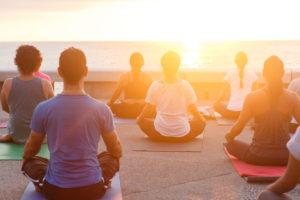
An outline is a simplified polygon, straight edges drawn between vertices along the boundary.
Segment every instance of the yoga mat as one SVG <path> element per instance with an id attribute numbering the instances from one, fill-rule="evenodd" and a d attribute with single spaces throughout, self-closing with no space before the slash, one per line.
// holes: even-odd
<path id="1" fill-rule="evenodd" d="M 11 143 L 0 143 L 0 160 L 22 160 L 22 156 L 24 151 L 24 145 L 17 144 Z M 47 158 L 49 158 L 49 153 L 48 149 L 47 144 L 43 144 L 41 149 L 38 155 L 39 156 Z"/>
<path id="2" fill-rule="evenodd" d="M 114 117 L 114 122 L 117 124 L 136 124 L 136 119 L 128 119 L 124 118 Z"/>
<path id="3" fill-rule="evenodd" d="M 118 172 L 112 180 L 111 188 L 106 191 L 105 195 L 101 198 L 98 200 L 122 200 L 122 194 L 119 175 Z M 46 200 L 46 199 L 42 194 L 35 191 L 35 188 L 32 182 L 29 182 L 29 183 L 25 190 L 23 196 L 22 194 L 21 200 Z"/>
<path id="4" fill-rule="evenodd" d="M 219 126 L 231 126 L 237 121 L 233 119 L 228 119 L 220 117 L 217 117 L 216 119 Z"/>
<path id="5" fill-rule="evenodd" d="M 7 128 L 8 123 L 8 119 L 7 121 L 5 121 L 1 123 L 0 124 L 0 128 Z"/>
<path id="6" fill-rule="evenodd" d="M 248 182 L 258 182 L 265 181 L 263 182 L 273 181 L 284 174 L 286 169 L 286 166 L 259 166 L 245 163 L 245 162 L 239 160 L 235 157 L 230 154 L 229 153 L 226 148 L 224 146 L 224 150 L 226 154 L 230 159 L 234 167 L 240 176 L 245 178 Z"/>
<path id="7" fill-rule="evenodd" d="M 135 140 L 135 145 L 131 147 L 133 151 L 148 152 L 201 152 L 203 148 L 204 136 L 202 133 L 201 135 L 194 139 L 194 140 L 186 142 L 177 143 L 159 142 L 151 140 L 146 136 L 142 137 L 135 137 L 134 142 Z"/>

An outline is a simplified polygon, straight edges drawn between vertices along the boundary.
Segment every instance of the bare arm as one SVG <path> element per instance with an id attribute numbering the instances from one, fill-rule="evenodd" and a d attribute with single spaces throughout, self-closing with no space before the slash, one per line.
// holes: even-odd
<path id="1" fill-rule="evenodd" d="M 45 137 L 45 134 L 41 134 L 34 131 L 31 131 L 31 133 L 27 142 L 26 142 L 24 151 L 23 156 L 23 163 L 29 158 L 33 157 L 34 156 L 40 151 L 41 147 L 42 144 Z"/>
<path id="2" fill-rule="evenodd" d="M 197 106 L 195 105 L 197 104 L 190 104 L 188 108 L 190 112 L 194 117 L 195 119 L 199 119 L 203 121 L 205 123 L 206 123 L 204 119 L 198 110 Z"/>
<path id="3" fill-rule="evenodd" d="M 148 103 L 147 102 L 143 110 L 137 118 L 136 121 L 138 125 L 142 120 L 148 116 L 152 116 L 151 115 L 155 109 L 155 106 Z"/>
<path id="4" fill-rule="evenodd" d="M 1 92 L 0 96 L 1 100 L 2 110 L 8 113 L 10 112 L 9 109 L 7 102 L 7 98 L 10 91 L 10 90 L 12 83 L 12 79 L 8 79 L 4 81 Z"/>
<path id="5" fill-rule="evenodd" d="M 104 133 L 103 132 L 102 137 L 106 146 L 108 152 L 113 156 L 117 158 L 121 158 L 122 154 L 122 148 L 121 143 L 116 131 L 115 130 L 109 133 Z"/>
<path id="6" fill-rule="evenodd" d="M 300 179 L 300 161 L 299 161 L 290 154 L 287 168 L 285 174 L 274 183 L 268 186 L 267 189 L 275 193 L 280 194 L 288 192 L 294 188 L 298 183 Z"/>
<path id="7" fill-rule="evenodd" d="M 222 89 L 220 94 L 219 95 L 217 99 L 217 102 L 221 102 L 222 101 L 228 97 L 230 96 L 230 86 L 228 82 L 224 82 L 224 85 Z"/>
<path id="8" fill-rule="evenodd" d="M 253 114 L 252 112 L 251 105 L 251 97 L 252 96 L 248 95 L 245 100 L 244 103 L 243 108 L 238 119 L 231 129 L 230 132 L 231 133 L 226 134 L 225 138 L 226 138 L 227 141 L 231 141 L 232 140 L 241 133 L 247 123 L 251 118 Z"/>
<path id="9" fill-rule="evenodd" d="M 124 80 L 125 76 L 124 78 L 124 75 L 123 75 L 117 85 L 117 87 L 112 96 L 109 102 L 108 103 L 109 106 L 111 106 L 120 96 L 123 90 Z"/>
<path id="10" fill-rule="evenodd" d="M 54 95 L 53 88 L 49 81 L 44 79 L 42 79 L 42 85 L 45 97 L 47 98 L 45 99 L 49 99 L 53 97 Z"/>

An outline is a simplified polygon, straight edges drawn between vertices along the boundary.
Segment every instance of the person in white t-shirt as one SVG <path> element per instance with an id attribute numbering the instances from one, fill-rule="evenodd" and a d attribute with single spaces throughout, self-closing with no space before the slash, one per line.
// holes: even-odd
<path id="1" fill-rule="evenodd" d="M 298 128 L 295 134 L 287 144 L 287 147 L 290 153 L 288 164 L 285 174 L 275 182 L 267 187 L 265 191 L 264 191 L 259 195 L 258 200 L 288 200 L 292 199 L 288 196 L 283 193 L 285 193 L 290 191 L 299 183 L 300 177 L 300 128 Z"/>
<path id="2" fill-rule="evenodd" d="M 164 80 L 160 81 L 154 81 L 150 87 L 147 96 L 145 100 L 146 104 L 144 109 L 137 119 L 137 123 L 145 134 L 149 136 L 150 139 L 162 141 L 175 142 L 187 141 L 192 139 L 199 135 L 203 132 L 206 123 L 198 111 L 196 106 L 197 98 L 193 89 L 189 82 L 178 79 L 177 74 L 180 64 L 180 57 L 175 51 L 169 51 L 162 56 L 161 63 L 164 75 Z M 155 109 L 157 113 L 155 119 L 147 118 Z M 195 117 L 191 120 L 189 120 L 189 112 Z"/>
<path id="3" fill-rule="evenodd" d="M 221 114 L 223 118 L 237 119 L 242 109 L 244 100 L 248 93 L 252 91 L 253 83 L 258 79 L 255 73 L 249 70 L 245 69 L 245 67 L 248 61 L 247 55 L 242 50 L 236 54 L 235 61 L 237 68 L 232 70 L 227 73 L 224 79 L 226 83 L 224 88 L 219 97 L 214 105 L 215 111 Z M 228 105 L 222 102 L 226 96 L 230 91 L 230 97 Z"/>

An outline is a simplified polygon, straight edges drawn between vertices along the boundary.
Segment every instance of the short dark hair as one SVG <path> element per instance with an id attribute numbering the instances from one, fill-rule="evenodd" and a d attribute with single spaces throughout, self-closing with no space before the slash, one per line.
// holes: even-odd
<path id="1" fill-rule="evenodd" d="M 14 61 L 17 66 L 19 71 L 24 74 L 30 74 L 38 70 L 41 65 L 42 61 L 42 57 L 40 51 L 35 47 L 31 45 L 20 45 L 16 51 L 16 55 Z"/>
<path id="2" fill-rule="evenodd" d="M 140 69 L 144 64 L 144 59 L 141 53 L 137 52 L 134 52 L 130 57 L 130 63 L 132 68 L 136 68 Z"/>
<path id="3" fill-rule="evenodd" d="M 59 62 L 59 67 L 65 82 L 70 84 L 74 84 L 78 83 L 80 79 L 84 76 L 84 72 L 86 67 L 86 57 L 82 50 L 72 47 L 70 47 L 62 52 L 60 55 Z"/>
<path id="4" fill-rule="evenodd" d="M 176 74 L 178 70 L 181 63 L 181 61 L 180 57 L 177 52 L 173 51 L 168 51 L 162 56 L 161 60 L 161 64 L 163 68 L 165 76 L 166 75 L 172 75 Z"/>

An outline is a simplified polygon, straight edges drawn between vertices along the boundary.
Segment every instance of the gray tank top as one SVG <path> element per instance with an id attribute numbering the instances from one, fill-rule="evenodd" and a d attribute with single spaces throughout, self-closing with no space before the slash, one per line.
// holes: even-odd
<path id="1" fill-rule="evenodd" d="M 31 119 L 35 108 L 38 104 L 46 99 L 43 90 L 42 85 L 41 78 L 37 77 L 31 80 L 26 81 L 22 80 L 15 76 L 13 79 L 11 88 L 8 96 L 7 101 L 9 108 L 10 113 L 9 114 L 9 122 L 7 127 L 8 131 L 14 142 L 19 143 L 25 143 L 27 140 L 31 131 L 30 128 Z"/>

